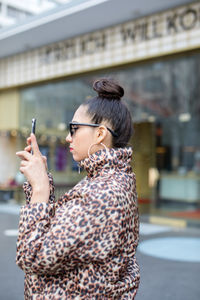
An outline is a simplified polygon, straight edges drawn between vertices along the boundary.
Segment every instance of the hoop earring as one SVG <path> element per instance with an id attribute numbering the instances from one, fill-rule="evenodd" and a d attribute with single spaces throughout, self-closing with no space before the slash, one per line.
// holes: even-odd
<path id="1" fill-rule="evenodd" d="M 88 150 L 88 157 L 91 161 L 95 162 L 95 159 L 92 158 L 92 154 L 90 154 L 90 151 L 93 146 L 98 145 L 98 143 L 95 143 L 91 145 Z M 106 152 L 108 152 L 108 148 L 104 145 L 106 144 L 100 143 L 100 145 L 101 145 L 105 148 Z M 105 156 L 106 158 L 106 155 Z"/>

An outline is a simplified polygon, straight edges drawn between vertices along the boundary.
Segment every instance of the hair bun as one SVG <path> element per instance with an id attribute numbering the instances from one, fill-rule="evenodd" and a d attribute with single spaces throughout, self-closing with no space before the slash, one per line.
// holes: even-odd
<path id="1" fill-rule="evenodd" d="M 115 81 L 110 79 L 105 78 L 101 78 L 103 79 L 96 80 L 93 85 L 93 89 L 97 92 L 99 97 L 101 98 L 116 100 L 120 100 L 122 96 L 123 98 L 124 93 L 124 89 Z"/>

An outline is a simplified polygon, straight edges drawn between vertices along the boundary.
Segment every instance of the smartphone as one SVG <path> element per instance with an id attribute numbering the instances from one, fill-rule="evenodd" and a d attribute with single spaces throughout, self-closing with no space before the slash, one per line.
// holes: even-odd
<path id="1" fill-rule="evenodd" d="M 36 119 L 34 118 L 33 117 L 32 122 L 31 133 L 34 133 L 35 135 L 36 127 Z M 33 150 L 31 150 L 31 154 L 33 154 Z"/>
<path id="2" fill-rule="evenodd" d="M 34 133 L 35 135 L 36 125 L 36 120 L 34 117 L 32 120 L 32 124 L 31 133 Z"/>

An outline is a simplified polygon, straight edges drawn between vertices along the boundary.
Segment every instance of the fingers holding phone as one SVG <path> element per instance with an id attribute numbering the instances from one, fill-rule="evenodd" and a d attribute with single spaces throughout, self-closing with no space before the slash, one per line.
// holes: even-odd
<path id="1" fill-rule="evenodd" d="M 32 122 L 32 131 L 31 135 L 27 139 L 27 147 L 25 147 L 24 151 L 20 151 L 15 154 L 21 159 L 20 170 L 20 172 L 25 176 L 31 185 L 34 193 L 35 190 L 36 192 L 41 191 L 42 194 L 45 190 L 45 195 L 49 196 L 49 182 L 47 174 L 47 168 L 46 157 L 43 157 L 39 149 L 35 134 L 34 135 L 35 129 L 35 122 L 36 121 Z M 47 197 L 45 196 L 45 198 L 49 198 Z"/>
<path id="2" fill-rule="evenodd" d="M 45 189 L 46 185 L 48 186 L 49 184 L 47 173 L 46 162 L 46 158 L 44 158 L 41 154 L 34 134 L 31 134 L 32 149 L 34 154 L 32 155 L 30 152 L 26 151 L 20 151 L 15 154 L 21 159 L 20 170 L 20 171 L 26 178 L 30 183 L 34 191 L 35 190 L 40 190 Z"/>
<path id="3" fill-rule="evenodd" d="M 24 149 L 25 151 L 30 153 L 33 154 L 32 143 L 32 139 L 31 135 L 27 138 L 26 143 L 27 141 L 27 145 Z M 32 123 L 31 132 L 32 133 L 35 135 L 36 125 L 36 119 L 32 119 Z M 48 170 L 47 162 L 47 158 L 46 156 L 42 156 L 43 161 L 45 165 L 46 170 Z M 34 142 L 35 143 L 37 143 L 36 137 L 34 138 L 33 136 Z M 37 145 L 37 149 L 39 149 L 38 144 Z"/>

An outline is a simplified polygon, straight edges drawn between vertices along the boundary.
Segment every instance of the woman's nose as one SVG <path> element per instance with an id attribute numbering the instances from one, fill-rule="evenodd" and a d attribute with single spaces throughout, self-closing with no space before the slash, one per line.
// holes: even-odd
<path id="1" fill-rule="evenodd" d="M 72 141 L 72 138 L 70 133 L 69 133 L 66 138 L 66 142 L 69 143 L 73 142 Z"/>

